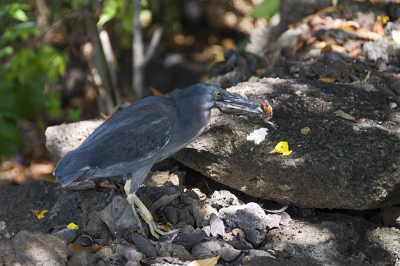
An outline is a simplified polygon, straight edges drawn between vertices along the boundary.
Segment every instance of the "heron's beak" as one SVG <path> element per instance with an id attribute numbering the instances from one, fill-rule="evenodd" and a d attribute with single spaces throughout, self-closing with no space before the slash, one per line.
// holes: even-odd
<path id="1" fill-rule="evenodd" d="M 253 113 L 259 113 L 268 112 L 272 117 L 272 108 L 270 104 L 265 100 L 264 104 L 262 104 L 255 102 L 249 100 L 232 94 L 228 94 L 230 95 L 225 95 L 219 100 L 215 101 L 215 106 L 218 108 L 231 108 Z M 255 107 L 256 108 L 251 108 L 251 107 Z"/>

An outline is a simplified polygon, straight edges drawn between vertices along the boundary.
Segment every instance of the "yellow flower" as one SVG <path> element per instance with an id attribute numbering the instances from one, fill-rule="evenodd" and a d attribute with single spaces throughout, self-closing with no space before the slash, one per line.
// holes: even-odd
<path id="1" fill-rule="evenodd" d="M 291 154 L 292 152 L 292 150 L 289 151 L 288 144 L 287 142 L 282 141 L 280 142 L 276 145 L 274 150 L 270 153 L 282 153 L 282 156 L 287 156 Z"/>
<path id="2" fill-rule="evenodd" d="M 38 217 L 36 218 L 40 219 L 44 218 L 44 214 L 48 212 L 48 210 L 30 210 Z"/>
<path id="3" fill-rule="evenodd" d="M 72 229 L 78 230 L 79 229 L 78 225 L 74 224 L 75 223 L 70 223 L 67 227 L 67 228 Z"/>

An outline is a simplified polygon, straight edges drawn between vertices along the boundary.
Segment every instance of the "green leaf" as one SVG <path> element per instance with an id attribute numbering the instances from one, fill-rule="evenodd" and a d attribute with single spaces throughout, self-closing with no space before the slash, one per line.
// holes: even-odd
<path id="1" fill-rule="evenodd" d="M 2 129 L 0 132 L 0 137 L 6 138 L 13 141 L 17 141 L 18 137 L 18 131 L 15 123 L 12 122 L 7 119 L 4 119 L 3 116 L 1 120 L 0 118 L 0 124 Z M 1 117 L 1 113 L 0 115 Z"/>
<path id="2" fill-rule="evenodd" d="M 37 23 L 33 21 L 29 21 L 29 22 L 20 23 L 14 26 L 14 30 L 23 30 L 36 29 L 37 27 Z"/>
<path id="3" fill-rule="evenodd" d="M 132 33 L 133 30 L 132 15 L 127 15 L 123 16 L 121 20 L 123 29 L 128 33 Z"/>
<path id="4" fill-rule="evenodd" d="M 25 22 L 30 19 L 26 16 L 26 15 L 24 11 L 21 9 L 16 9 L 15 11 L 10 14 L 16 19 L 24 22 Z"/>
<path id="5" fill-rule="evenodd" d="M 4 118 L 0 112 L 0 128 L 3 130 L 0 130 L 0 155 L 8 156 L 12 155 L 12 154 L 19 143 L 20 141 L 19 133 L 15 122 Z"/>
<path id="6" fill-rule="evenodd" d="M 0 46 L 2 46 L 8 43 L 10 43 L 14 41 L 17 37 L 17 36 L 16 32 L 9 30 L 7 30 L 1 35 L 0 40 Z"/>
<path id="7" fill-rule="evenodd" d="M 83 0 L 71 0 L 71 5 L 72 9 L 76 10 L 74 9 L 76 9 L 82 4 Z"/>
<path id="8" fill-rule="evenodd" d="M 79 120 L 80 117 L 82 113 L 82 107 L 79 107 L 75 109 L 71 108 L 68 108 L 67 110 L 67 114 L 68 112 L 66 120 L 69 122 L 73 122 Z"/>
<path id="9" fill-rule="evenodd" d="M 0 58 L 4 57 L 4 56 L 13 54 L 14 52 L 14 48 L 11 46 L 6 46 L 8 47 L 4 47 L 3 49 L 0 49 Z"/>
<path id="10" fill-rule="evenodd" d="M 258 5 L 254 7 L 252 14 L 253 18 L 257 19 L 260 18 L 271 18 L 275 13 L 279 12 L 280 2 L 279 0 L 264 0 L 263 2 Z"/>
<path id="11" fill-rule="evenodd" d="M 48 102 L 47 100 L 48 109 L 51 115 L 52 115 L 56 118 L 59 118 L 61 113 L 61 103 L 60 96 L 54 93 L 50 92 L 47 95 Z"/>
<path id="12" fill-rule="evenodd" d="M 47 46 L 43 46 L 39 52 L 39 61 L 42 68 L 45 72 L 48 78 L 54 83 L 58 82 L 59 75 L 65 72 L 67 60 L 67 56 L 66 55 L 59 52 L 54 48 L 50 46 L 46 45 Z"/>
<path id="13" fill-rule="evenodd" d="M 103 13 L 100 15 L 99 20 L 97 24 L 100 26 L 102 26 L 107 22 L 109 21 L 117 15 L 118 4 L 117 1 L 106 0 L 105 3 L 103 10 Z"/>
<path id="14" fill-rule="evenodd" d="M 0 18 L 9 14 L 6 10 L 1 10 L 0 13 Z"/>
<path id="15" fill-rule="evenodd" d="M 21 50 L 14 55 L 12 59 L 12 68 L 15 70 L 19 71 L 23 70 L 21 68 L 25 67 L 28 65 L 29 61 L 35 58 L 35 53 L 33 50 L 33 49 L 26 48 Z"/>

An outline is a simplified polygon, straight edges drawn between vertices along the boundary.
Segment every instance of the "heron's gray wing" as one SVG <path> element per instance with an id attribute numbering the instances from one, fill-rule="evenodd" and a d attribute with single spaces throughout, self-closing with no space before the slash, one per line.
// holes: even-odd
<path id="1" fill-rule="evenodd" d="M 94 169 L 105 169 L 117 164 L 126 162 L 141 161 L 156 155 L 168 142 L 171 136 L 171 130 L 175 117 L 175 112 L 174 107 L 167 97 L 149 97 L 124 109 L 107 120 L 97 129 L 75 150 L 67 153 L 58 163 L 54 174 L 62 181 L 63 176 L 67 176 L 75 178 L 80 177 L 76 172 L 81 172 L 80 176 Z M 74 180 L 66 177 L 69 182 Z M 125 174 L 121 168 L 121 174 Z"/>
<path id="2" fill-rule="evenodd" d="M 154 156 L 167 144 L 171 136 L 170 132 L 173 122 L 171 118 L 167 116 L 160 116 L 160 114 L 148 114 L 145 118 L 146 121 L 137 126 L 130 125 L 129 121 L 120 129 L 101 138 L 96 141 L 95 145 L 90 149 L 92 154 L 89 159 L 88 164 L 91 168 L 99 168 L 103 169 L 115 164 L 119 163 L 137 161 L 142 161 Z M 91 146 L 90 142 L 87 143 Z"/>

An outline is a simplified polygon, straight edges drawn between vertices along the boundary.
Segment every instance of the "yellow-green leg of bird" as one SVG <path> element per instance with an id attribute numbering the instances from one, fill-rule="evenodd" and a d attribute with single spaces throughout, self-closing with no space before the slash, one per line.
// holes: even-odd
<path id="1" fill-rule="evenodd" d="M 176 230 L 173 230 L 169 232 L 165 232 L 158 228 L 158 227 L 155 223 L 151 214 L 146 207 L 142 202 L 136 195 L 135 193 L 129 193 L 131 182 L 131 180 L 128 180 L 125 185 L 124 189 L 127 195 L 127 200 L 130 205 L 131 205 L 135 215 L 135 213 L 136 213 L 134 205 L 136 205 L 141 216 L 149 226 L 150 231 L 153 236 L 157 239 L 159 239 L 159 235 L 173 234 L 177 232 Z M 144 231 L 139 220 L 139 226 L 141 231 Z M 137 218 L 138 220 L 138 217 L 134 217 Z"/>

